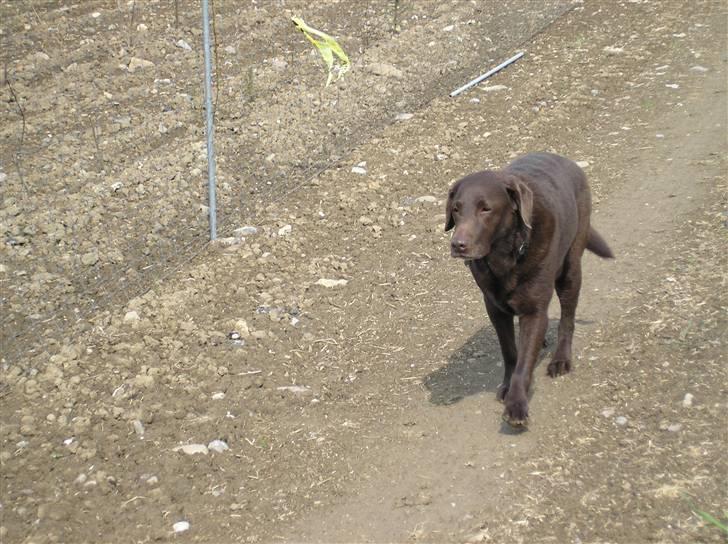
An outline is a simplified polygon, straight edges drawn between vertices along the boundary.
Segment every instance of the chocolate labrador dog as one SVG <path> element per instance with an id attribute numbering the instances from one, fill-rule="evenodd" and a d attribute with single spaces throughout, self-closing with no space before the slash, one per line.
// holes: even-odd
<path id="1" fill-rule="evenodd" d="M 455 229 L 451 239 L 451 256 L 465 260 L 484 296 L 487 312 L 496 330 L 505 366 L 504 379 L 497 392 L 497 398 L 505 403 L 504 420 L 514 427 L 526 427 L 528 422 L 528 392 L 534 366 L 544 341 L 548 321 L 547 310 L 555 288 L 561 307 L 557 346 L 547 370 L 548 376 L 555 377 L 569 372 L 572 366 L 572 342 L 576 309 L 581 285 L 581 257 L 586 248 L 602 258 L 614 258 L 604 239 L 590 225 L 591 197 L 584 172 L 569 159 L 551 153 L 534 153 L 518 158 L 503 170 L 474 173 L 456 182 L 450 189 L 446 209 L 446 230 Z M 519 336 L 516 342 L 513 316 L 519 317 Z"/>

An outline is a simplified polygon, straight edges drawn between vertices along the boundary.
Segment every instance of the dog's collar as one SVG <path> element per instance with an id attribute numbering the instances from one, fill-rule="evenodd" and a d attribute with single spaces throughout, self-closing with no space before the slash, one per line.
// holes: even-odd
<path id="1" fill-rule="evenodd" d="M 529 246 L 530 236 L 530 229 L 524 225 L 524 228 L 520 232 L 518 236 L 522 238 L 520 244 L 517 248 L 515 257 L 517 262 L 523 259 L 527 251 Z"/>
<path id="2" fill-rule="evenodd" d="M 525 254 L 527 250 L 528 246 L 528 241 L 524 240 L 521 244 L 517 251 L 517 255 L 516 256 L 517 260 L 520 260 Z"/>

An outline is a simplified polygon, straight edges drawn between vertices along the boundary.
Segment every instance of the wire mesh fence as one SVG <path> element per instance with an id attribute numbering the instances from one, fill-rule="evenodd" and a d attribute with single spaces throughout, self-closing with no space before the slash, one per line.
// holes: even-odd
<path id="1" fill-rule="evenodd" d="M 198 1 L 88 1 L 72 4 L 59 1 L 14 2 L 0 1 L 3 99 L 0 103 L 0 170 L 1 222 L 3 230 L 0 321 L 3 364 L 9 364 L 91 326 L 94 315 L 124 308 L 129 300 L 155 286 L 205 249 L 208 238 L 200 7 Z M 376 137 L 389 124 L 417 111 L 508 57 L 575 5 L 565 0 L 490 2 L 411 0 L 238 1 L 216 0 L 213 4 L 214 94 L 218 172 L 218 236 L 232 236 L 238 227 L 257 224 L 261 209 L 279 205 L 323 170 L 344 165 L 356 147 Z M 290 22 L 293 15 L 337 38 L 352 61 L 352 72 L 328 87 L 316 52 Z"/>

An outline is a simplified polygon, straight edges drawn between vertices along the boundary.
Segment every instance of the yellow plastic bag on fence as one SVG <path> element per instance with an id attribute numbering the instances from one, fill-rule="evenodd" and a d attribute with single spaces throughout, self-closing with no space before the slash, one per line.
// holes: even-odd
<path id="1" fill-rule="evenodd" d="M 325 33 L 317 30 L 309 26 L 299 17 L 292 17 L 292 20 L 297 29 L 301 31 L 306 37 L 317 49 L 321 55 L 328 69 L 328 77 L 326 83 L 326 87 L 331 83 L 335 75 L 337 80 L 350 69 L 351 64 L 347 56 L 336 40 Z M 334 67 L 334 54 L 339 60 L 339 65 Z M 312 35 L 319 37 L 321 40 L 315 39 Z"/>

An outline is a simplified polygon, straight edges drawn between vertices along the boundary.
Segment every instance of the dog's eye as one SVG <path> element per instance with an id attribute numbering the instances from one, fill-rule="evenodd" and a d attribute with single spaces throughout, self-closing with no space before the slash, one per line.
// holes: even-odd
<path id="1" fill-rule="evenodd" d="M 481 206 L 480 211 L 480 213 L 487 213 L 491 211 L 491 210 L 489 207 L 485 206 Z"/>
<path id="2" fill-rule="evenodd" d="M 461 208 L 459 203 L 458 203 L 454 205 L 452 209 L 454 213 L 459 213 Z"/>

